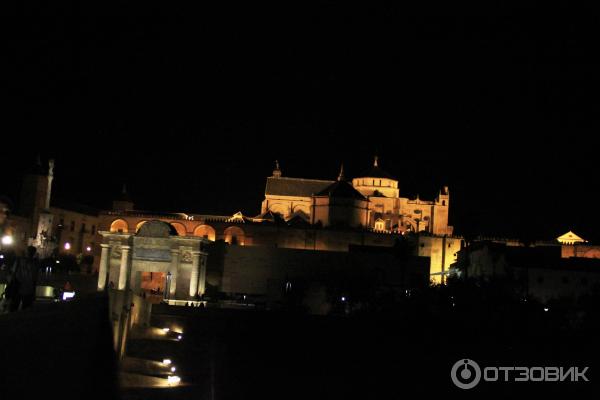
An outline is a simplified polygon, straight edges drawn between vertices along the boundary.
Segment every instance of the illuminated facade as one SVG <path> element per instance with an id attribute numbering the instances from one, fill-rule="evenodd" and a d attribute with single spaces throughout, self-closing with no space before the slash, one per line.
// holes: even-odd
<path id="1" fill-rule="evenodd" d="M 414 199 L 400 197 L 399 181 L 381 168 L 376 156 L 372 168 L 347 182 L 342 169 L 337 181 L 319 180 L 284 177 L 278 163 L 271 177 L 267 178 L 265 197 L 261 209 L 262 214 L 269 212 L 279 214 L 283 219 L 288 220 L 299 217 L 312 224 L 320 224 L 324 226 L 344 225 L 350 227 L 367 229 L 380 232 L 401 233 L 408 231 L 423 232 L 438 236 L 452 235 L 453 229 L 448 223 L 450 200 L 448 186 L 443 187 L 436 198 L 430 201 L 422 200 L 418 196 Z"/>
<path id="2" fill-rule="evenodd" d="M 112 211 L 100 213 L 100 226 L 103 231 L 127 234 L 136 233 L 147 221 L 158 220 L 169 223 L 178 236 L 191 236 L 202 237 L 212 241 L 222 240 L 230 245 L 275 247 L 280 248 L 340 252 L 348 252 L 351 246 L 372 246 L 391 247 L 408 232 L 418 233 L 415 255 L 430 258 L 430 273 L 433 281 L 441 282 L 461 247 L 462 238 L 452 236 L 452 227 L 448 225 L 449 193 L 447 187 L 443 188 L 436 199 L 432 201 L 399 197 L 398 181 L 380 168 L 376 158 L 373 167 L 357 178 L 347 181 L 342 168 L 337 180 L 319 180 L 283 177 L 278 162 L 271 177 L 267 178 L 265 195 L 260 214 L 254 217 L 245 216 L 240 212 L 227 216 L 175 213 L 145 212 L 137 210 L 129 198 L 121 198 L 115 202 Z"/>

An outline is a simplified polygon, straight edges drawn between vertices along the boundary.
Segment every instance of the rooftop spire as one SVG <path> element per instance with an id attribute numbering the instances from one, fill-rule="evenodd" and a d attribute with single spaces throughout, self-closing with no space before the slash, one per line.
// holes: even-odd
<path id="1" fill-rule="evenodd" d="M 341 165 L 340 172 L 337 179 L 339 181 L 343 181 L 345 180 L 344 169 L 343 162 Z"/>
<path id="2" fill-rule="evenodd" d="M 278 160 L 275 160 L 275 169 L 273 170 L 273 174 L 272 176 L 277 178 L 281 177 L 282 173 L 281 172 L 280 166 Z"/>
<path id="3" fill-rule="evenodd" d="M 374 167 L 378 167 L 378 157 L 376 154 L 374 157 Z"/>

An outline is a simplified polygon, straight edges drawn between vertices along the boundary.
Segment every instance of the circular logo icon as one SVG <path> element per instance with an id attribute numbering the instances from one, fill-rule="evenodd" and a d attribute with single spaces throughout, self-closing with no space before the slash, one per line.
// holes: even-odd
<path id="1" fill-rule="evenodd" d="M 461 359 L 454 364 L 451 370 L 451 378 L 454 384 L 458 387 L 462 389 L 470 389 L 476 386 L 479 382 L 481 378 L 481 370 L 479 366 L 475 361 L 468 359 Z"/>

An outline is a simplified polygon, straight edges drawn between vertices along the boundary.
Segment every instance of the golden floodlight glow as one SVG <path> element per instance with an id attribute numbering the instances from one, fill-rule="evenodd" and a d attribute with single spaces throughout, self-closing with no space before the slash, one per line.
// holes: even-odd
<path id="1" fill-rule="evenodd" d="M 169 376 L 167 379 L 169 384 L 172 385 L 177 384 L 181 381 L 180 377 L 176 376 Z"/>
<path id="2" fill-rule="evenodd" d="M 163 332 L 168 333 L 170 330 L 170 328 L 163 328 Z"/>
<path id="3" fill-rule="evenodd" d="M 169 365 L 173 362 L 169 359 L 163 359 L 162 363 L 165 365 Z"/>
<path id="4" fill-rule="evenodd" d="M 8 235 L 6 235 L 2 237 L 1 242 L 4 245 L 12 245 L 14 241 L 12 236 Z"/>

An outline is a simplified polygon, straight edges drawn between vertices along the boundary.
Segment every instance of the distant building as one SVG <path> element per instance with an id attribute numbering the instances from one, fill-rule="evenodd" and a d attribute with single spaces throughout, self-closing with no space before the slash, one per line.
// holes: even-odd
<path id="1" fill-rule="evenodd" d="M 571 245 L 583 243 L 588 242 L 571 231 L 570 231 L 562 235 L 556 239 L 561 244 L 567 245 Z"/>
<path id="2" fill-rule="evenodd" d="M 448 223 L 450 200 L 449 189 L 445 185 L 433 201 L 420 200 L 418 194 L 415 199 L 400 197 L 399 181 L 379 166 L 379 159 L 375 157 L 373 166 L 350 181 L 346 179 L 342 166 L 337 181 L 284 177 L 278 163 L 271 177 L 267 178 L 265 197 L 261 209 L 262 214 L 269 212 L 279 214 L 283 219 L 288 220 L 299 217 L 312 224 L 320 224 L 324 226 L 340 226 L 357 227 L 381 232 L 402 233 L 407 231 L 428 233 L 439 236 L 452 235 L 453 229 Z"/>
<path id="3" fill-rule="evenodd" d="M 10 209 L 5 203 L 3 207 L 7 215 L 3 230 L 14 239 L 9 249 L 21 252 L 29 245 L 35 246 L 38 250 L 38 255 L 43 258 L 63 253 L 75 255 L 90 255 L 99 254 L 99 243 L 101 239 L 97 232 L 99 225 L 98 211 L 91 208 L 75 204 L 64 204 L 56 203 L 52 198 L 52 185 L 54 177 L 54 161 L 50 160 L 47 168 L 43 167 L 39 158 L 37 164 L 25 173 L 23 180 L 19 205 Z"/>
<path id="4" fill-rule="evenodd" d="M 537 246 L 533 247 L 517 246 L 508 246 L 503 243 L 484 242 L 474 242 L 459 252 L 457 261 L 452 268 L 453 273 L 463 278 L 472 278 L 488 280 L 503 280 L 512 282 L 513 288 L 525 297 L 532 297 L 544 302 L 554 298 L 569 297 L 575 298 L 595 290 L 600 290 L 600 260 L 596 259 L 571 257 L 567 258 L 562 257 L 560 246 Z"/>
<path id="5" fill-rule="evenodd" d="M 136 210 L 130 198 L 121 198 L 114 203 L 113 210 L 100 213 L 100 225 L 102 230 L 113 232 L 136 233 L 146 221 L 157 219 L 171 224 L 179 236 L 201 236 L 213 241 L 222 240 L 231 245 L 272 247 L 323 251 L 348 252 L 351 246 L 374 246 L 391 247 L 406 234 L 419 234 L 416 255 L 430 258 L 431 280 L 442 283 L 461 246 L 462 238 L 452 236 L 453 229 L 448 224 L 450 199 L 448 187 L 444 187 L 434 201 L 420 200 L 418 196 L 413 200 L 399 196 L 398 181 L 379 167 L 379 162 L 376 157 L 372 168 L 350 181 L 346 179 L 342 166 L 337 180 L 320 180 L 284 177 L 278 162 L 271 177 L 267 178 L 264 199 L 261 206 L 261 213 L 253 218 L 238 212 L 231 216 L 151 212 Z"/>

